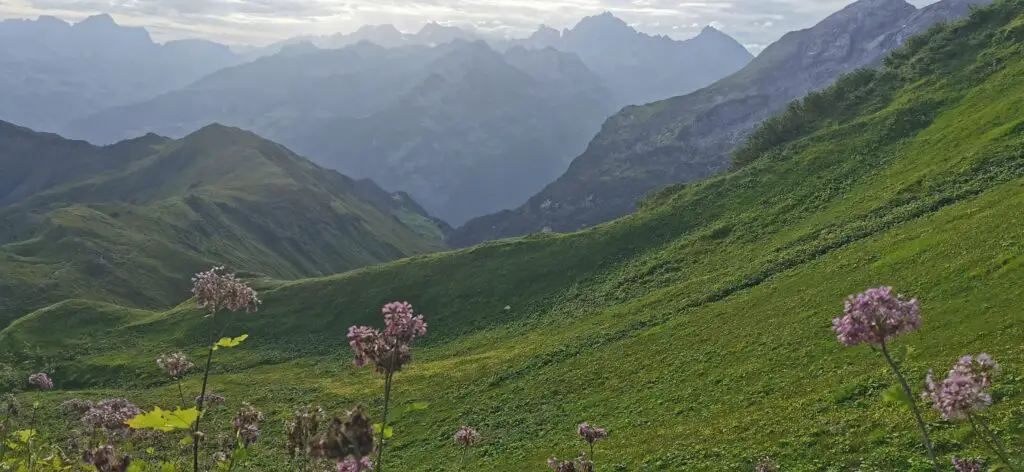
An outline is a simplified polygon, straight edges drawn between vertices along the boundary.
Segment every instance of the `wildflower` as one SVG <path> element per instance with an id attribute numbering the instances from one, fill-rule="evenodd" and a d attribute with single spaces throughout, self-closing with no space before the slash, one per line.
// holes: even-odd
<path id="1" fill-rule="evenodd" d="M 326 432 L 312 442 L 311 447 L 311 456 L 342 460 L 347 458 L 368 457 L 373 453 L 373 427 L 370 419 L 366 414 L 364 409 L 361 405 L 348 412 L 345 420 L 334 418 Z"/>
<path id="2" fill-rule="evenodd" d="M 224 463 L 228 461 L 228 457 L 226 453 L 222 451 L 218 451 L 212 455 L 212 460 L 214 464 L 219 464 Z"/>
<path id="3" fill-rule="evenodd" d="M 4 397 L 3 403 L 5 416 L 9 418 L 12 417 L 17 416 L 20 409 L 20 403 L 17 399 L 17 397 L 12 394 L 8 393 Z"/>
<path id="4" fill-rule="evenodd" d="M 591 445 L 596 441 L 605 439 L 609 436 L 605 429 L 591 426 L 587 422 L 579 424 L 577 432 L 579 436 Z"/>
<path id="5" fill-rule="evenodd" d="M 188 360 L 184 353 L 179 352 L 177 353 L 164 355 L 157 358 L 156 362 L 160 369 L 164 371 L 168 376 L 174 379 L 178 379 L 187 371 L 194 367 L 194 364 Z"/>
<path id="6" fill-rule="evenodd" d="M 374 464 L 368 457 L 364 457 L 358 462 L 354 459 L 346 459 L 337 462 L 337 472 L 358 472 L 362 470 L 372 470 Z"/>
<path id="7" fill-rule="evenodd" d="M 349 342 L 356 355 L 354 363 L 358 368 L 372 362 L 378 372 L 391 373 L 398 371 L 402 366 L 410 361 L 409 345 L 415 337 L 426 334 L 427 327 L 422 315 L 415 315 L 412 306 L 406 302 L 395 302 L 384 305 L 382 310 L 385 320 L 385 327 L 383 331 L 363 326 L 351 326 L 348 333 Z"/>
<path id="8" fill-rule="evenodd" d="M 61 408 L 65 411 L 69 413 L 84 414 L 94 407 L 94 405 L 91 401 L 87 401 L 75 398 L 66 401 L 61 404 Z"/>
<path id="9" fill-rule="evenodd" d="M 474 429 L 467 426 L 463 426 L 458 429 L 453 438 L 454 442 L 459 445 L 468 448 L 479 442 L 481 436 Z"/>
<path id="10" fill-rule="evenodd" d="M 755 467 L 755 472 L 777 472 L 778 469 L 774 462 L 771 458 L 767 457 L 762 457 L 757 463 Z"/>
<path id="11" fill-rule="evenodd" d="M 927 400 L 931 401 L 935 409 L 942 413 L 943 418 L 948 420 L 965 419 L 971 412 L 982 410 L 991 404 L 993 398 L 984 390 L 992 385 L 992 377 L 998 370 L 998 364 L 986 354 L 981 354 L 975 358 L 971 356 L 962 356 L 950 371 L 947 377 L 940 382 L 935 382 L 931 370 L 926 378 L 926 387 L 923 397 Z"/>
<path id="12" fill-rule="evenodd" d="M 142 411 L 129 401 L 122 398 L 109 398 L 101 401 L 90 409 L 86 411 L 82 418 L 82 422 L 86 425 L 94 429 L 102 429 L 110 431 L 122 430 L 128 428 L 126 421 L 134 418 L 140 414 Z"/>
<path id="13" fill-rule="evenodd" d="M 965 459 L 953 458 L 952 461 L 955 472 L 982 472 L 983 468 L 983 464 L 981 461 L 974 459 Z"/>
<path id="14" fill-rule="evenodd" d="M 232 424 L 235 428 L 238 435 L 242 440 L 246 447 L 257 441 L 260 435 L 260 423 L 264 418 L 264 414 L 246 402 L 239 411 L 238 415 L 232 420 Z"/>
<path id="15" fill-rule="evenodd" d="M 119 461 L 117 455 L 113 446 L 105 445 L 95 449 L 87 450 L 84 455 L 84 460 L 86 463 L 94 466 L 98 472 L 126 472 L 130 466 L 132 461 L 131 457 L 127 455 L 123 456 Z"/>
<path id="16" fill-rule="evenodd" d="M 916 298 L 906 302 L 900 295 L 892 295 L 891 287 L 870 288 L 862 293 L 850 296 L 845 304 L 844 316 L 833 319 L 833 327 L 840 342 L 849 346 L 865 343 L 873 345 L 880 345 L 891 338 L 920 328 L 919 304 Z"/>
<path id="17" fill-rule="evenodd" d="M 225 397 L 211 392 L 209 392 L 204 395 L 195 397 L 195 401 L 197 405 L 201 403 L 203 404 L 204 408 L 209 408 L 218 406 L 224 404 L 226 401 Z"/>
<path id="18" fill-rule="evenodd" d="M 232 311 L 244 310 L 248 312 L 257 311 L 260 302 L 257 292 L 243 282 L 236 279 L 235 275 L 226 273 L 224 267 L 215 267 L 210 270 L 198 273 L 192 278 L 193 284 L 192 293 L 197 299 L 197 307 L 215 312 L 225 309 Z"/>
<path id="19" fill-rule="evenodd" d="M 324 411 L 321 407 L 306 406 L 295 411 L 294 417 L 294 421 L 287 423 L 286 428 L 288 437 L 287 444 L 289 455 L 294 458 L 299 453 L 309 454 L 310 450 L 310 439 L 317 434 L 320 422 L 324 419 Z"/>
<path id="20" fill-rule="evenodd" d="M 30 375 L 28 380 L 29 384 L 34 386 L 44 391 L 52 390 L 54 385 L 53 382 L 47 374 L 41 372 Z"/>

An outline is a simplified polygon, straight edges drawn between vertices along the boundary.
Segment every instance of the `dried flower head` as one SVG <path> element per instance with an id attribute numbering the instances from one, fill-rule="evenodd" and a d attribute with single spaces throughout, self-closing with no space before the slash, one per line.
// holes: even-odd
<path id="1" fill-rule="evenodd" d="M 28 381 L 30 385 L 34 386 L 41 390 L 45 391 L 52 390 L 54 386 L 53 382 L 47 374 L 41 372 L 39 373 L 31 374 Z"/>
<path id="2" fill-rule="evenodd" d="M 1 405 L 3 406 L 3 412 L 8 418 L 12 417 L 17 416 L 20 410 L 20 403 L 17 398 L 17 397 L 9 393 L 4 395 L 3 401 Z"/>
<path id="3" fill-rule="evenodd" d="M 364 406 L 360 405 L 348 412 L 344 421 L 338 418 L 333 419 L 327 431 L 313 440 L 311 446 L 311 456 L 320 457 L 339 460 L 368 457 L 372 455 L 374 449 L 373 438 L 373 428 L 371 420 L 366 414 Z"/>
<path id="4" fill-rule="evenodd" d="M 608 434 L 604 428 L 593 427 L 586 422 L 579 424 L 577 431 L 578 435 L 587 442 L 591 444 L 599 440 L 607 439 Z"/>
<path id="5" fill-rule="evenodd" d="M 70 414 L 83 415 L 91 409 L 94 408 L 94 404 L 90 401 L 74 398 L 66 401 L 61 404 L 61 409 Z"/>
<path id="6" fill-rule="evenodd" d="M 236 432 L 243 442 L 246 447 L 257 441 L 260 435 L 260 424 L 264 418 L 264 414 L 248 403 L 244 403 L 240 409 L 236 417 L 232 420 L 232 424 L 235 428 Z"/>
<path id="7" fill-rule="evenodd" d="M 955 472 L 983 472 L 983 462 L 976 459 L 965 459 L 953 458 L 952 461 Z"/>
<path id="8" fill-rule="evenodd" d="M 202 405 L 203 409 L 206 409 L 222 405 L 226 402 L 225 397 L 211 392 L 207 392 L 204 396 L 196 396 L 195 401 L 197 405 Z"/>
<path id="9" fill-rule="evenodd" d="M 971 412 L 982 410 L 992 403 L 991 395 L 985 391 L 992 383 L 992 378 L 998 370 L 998 365 L 986 354 L 982 354 L 975 358 L 971 356 L 961 357 L 949 372 L 947 377 L 940 382 L 936 382 L 931 371 L 927 374 L 925 391 L 922 395 L 926 401 L 931 401 L 934 408 L 940 412 L 945 419 L 954 420 L 966 418 Z"/>
<path id="10" fill-rule="evenodd" d="M 373 469 L 374 465 L 373 461 L 367 457 L 363 457 L 359 462 L 352 458 L 338 461 L 337 466 L 337 472 L 351 472 L 368 471 Z"/>
<path id="11" fill-rule="evenodd" d="M 296 410 L 294 414 L 294 420 L 286 424 L 286 429 L 288 437 L 287 442 L 287 446 L 289 454 L 293 458 L 300 454 L 310 455 L 311 449 L 311 440 L 318 432 L 319 426 L 324 418 L 324 412 L 322 408 L 309 405 Z"/>
<path id="12" fill-rule="evenodd" d="M 427 328 L 422 315 L 415 315 L 412 306 L 406 302 L 395 302 L 384 305 L 382 310 L 385 320 L 385 327 L 383 331 L 363 326 L 351 326 L 348 333 L 349 343 L 356 355 L 354 363 L 358 368 L 372 362 L 378 372 L 395 372 L 401 370 L 402 366 L 411 361 L 409 346 L 413 339 L 426 334 Z"/>
<path id="13" fill-rule="evenodd" d="M 187 371 L 194 367 L 193 363 L 189 361 L 185 354 L 181 352 L 171 354 L 167 354 L 159 357 L 156 360 L 157 366 L 170 377 L 174 379 L 179 379 Z"/>
<path id="14" fill-rule="evenodd" d="M 214 313 L 222 310 L 255 312 L 261 302 L 256 291 L 243 282 L 236 279 L 235 275 L 226 273 L 224 267 L 215 267 L 210 270 L 198 273 L 192 279 L 193 283 L 192 294 L 197 298 L 197 307 L 201 309 L 207 309 Z"/>
<path id="15" fill-rule="evenodd" d="M 778 469 L 775 463 L 770 457 L 764 457 L 759 459 L 755 467 L 755 472 L 777 472 Z"/>
<path id="16" fill-rule="evenodd" d="M 102 429 L 110 431 L 124 430 L 128 428 L 126 421 L 134 418 L 140 414 L 142 411 L 129 401 L 122 398 L 109 398 L 101 401 L 85 412 L 82 418 L 82 422 L 87 426 L 94 429 Z"/>
<path id="17" fill-rule="evenodd" d="M 453 438 L 454 442 L 458 445 L 468 448 L 478 443 L 480 439 L 480 435 L 472 428 L 467 426 L 463 426 L 458 429 Z"/>
<path id="18" fill-rule="evenodd" d="M 552 456 L 547 462 L 548 467 L 556 472 L 578 472 L 574 461 L 559 461 L 556 457 Z"/>
<path id="19" fill-rule="evenodd" d="M 119 459 L 113 446 L 109 445 L 105 445 L 94 449 L 87 450 L 84 455 L 84 461 L 88 464 L 94 466 L 98 472 L 126 472 L 130 466 L 132 461 L 131 457 L 126 455 Z"/>
<path id="20" fill-rule="evenodd" d="M 893 295 L 891 287 L 870 288 L 862 293 L 850 296 L 845 305 L 844 316 L 833 319 L 833 327 L 840 342 L 849 346 L 865 343 L 873 345 L 880 345 L 889 339 L 920 328 L 919 302 L 915 299 L 906 302 L 900 295 Z"/>

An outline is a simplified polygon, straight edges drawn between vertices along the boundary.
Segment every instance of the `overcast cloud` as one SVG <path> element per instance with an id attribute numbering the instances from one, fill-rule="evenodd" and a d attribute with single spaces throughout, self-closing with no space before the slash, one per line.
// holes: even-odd
<path id="1" fill-rule="evenodd" d="M 430 20 L 460 26 L 469 26 L 507 36 L 526 36 L 540 24 L 560 28 L 572 27 L 581 17 L 610 11 L 640 30 L 652 34 L 665 34 L 681 40 L 692 36 L 709 24 L 729 33 L 756 53 L 788 31 L 809 27 L 853 0 L 0 0 L 0 18 L 34 17 L 46 14 L 74 21 L 95 13 L 110 13 L 120 24 L 147 27 L 157 40 L 202 37 L 228 43 L 262 44 L 297 35 L 350 32 L 365 24 L 391 23 L 404 31 L 415 31 Z M 917 6 L 923 6 L 936 0 L 910 0 Z"/>

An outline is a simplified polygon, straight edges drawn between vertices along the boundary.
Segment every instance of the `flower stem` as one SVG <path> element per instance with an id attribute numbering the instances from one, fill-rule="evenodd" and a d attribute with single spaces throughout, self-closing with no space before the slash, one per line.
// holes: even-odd
<path id="1" fill-rule="evenodd" d="M 468 446 L 464 447 L 464 448 L 460 463 L 459 469 L 460 471 L 464 470 L 465 466 L 466 459 L 468 454 L 469 448 Z"/>
<path id="2" fill-rule="evenodd" d="M 31 472 L 34 470 L 34 446 L 36 431 L 35 432 L 36 420 L 36 411 L 38 408 L 38 399 L 32 404 L 32 413 L 30 421 L 29 434 L 27 447 L 28 457 L 28 471 Z"/>
<path id="3" fill-rule="evenodd" d="M 924 444 L 936 472 L 941 472 L 927 429 L 917 405 L 912 391 L 901 372 L 889 353 L 886 345 L 883 339 L 881 343 L 881 352 L 891 367 L 907 396 L 909 405 L 922 434 Z"/>
<path id="4" fill-rule="evenodd" d="M 201 439 L 199 432 L 200 422 L 203 415 L 205 395 L 207 387 L 215 344 L 216 323 L 215 318 L 216 311 L 212 311 L 211 316 L 210 338 L 208 354 L 200 395 L 196 405 L 199 413 L 194 424 L 193 431 L 193 472 L 199 472 L 199 447 Z"/>
<path id="5" fill-rule="evenodd" d="M 183 392 L 182 384 L 180 378 L 176 378 L 181 402 L 181 408 L 185 410 L 187 406 Z"/>
<path id="6" fill-rule="evenodd" d="M 378 453 L 375 471 L 380 472 L 382 471 L 385 435 L 387 427 L 387 419 L 388 415 L 393 373 L 389 370 L 386 375 L 385 380 L 385 388 L 384 407 L 381 425 L 381 429 L 378 447 Z"/>
<path id="7" fill-rule="evenodd" d="M 594 457 L 594 442 L 590 441 L 592 442 L 589 442 L 590 450 L 590 461 L 594 463 L 594 467 L 593 467 L 596 471 L 596 463 Z"/>
<path id="8" fill-rule="evenodd" d="M 1004 449 L 995 436 L 981 417 L 976 417 L 968 411 L 968 418 L 974 431 L 999 458 L 1010 471 L 1015 471 Z M 982 426 L 979 431 L 977 423 L 981 423 Z M 980 430 L 984 430 L 987 434 L 984 433 Z"/>

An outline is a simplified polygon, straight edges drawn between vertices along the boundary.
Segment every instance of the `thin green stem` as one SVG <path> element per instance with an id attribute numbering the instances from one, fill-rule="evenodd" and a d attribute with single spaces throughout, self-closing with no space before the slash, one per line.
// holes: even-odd
<path id="1" fill-rule="evenodd" d="M 381 472 L 383 461 L 385 436 L 387 427 L 387 421 L 392 384 L 393 373 L 389 370 L 386 375 L 385 380 L 385 388 L 384 407 L 381 425 L 381 430 L 378 445 L 378 452 L 375 470 L 377 472 Z M 394 359 L 394 355 L 391 357 Z"/>
<path id="2" fill-rule="evenodd" d="M 596 471 L 596 463 L 594 459 L 594 443 L 592 440 L 590 443 L 589 441 L 590 451 L 590 459 L 588 459 L 592 462 L 595 462 L 594 468 Z"/>
<path id="3" fill-rule="evenodd" d="M 33 472 L 34 468 L 34 446 L 36 431 L 35 433 L 36 421 L 36 411 L 38 408 L 38 394 L 37 396 L 37 400 L 33 402 L 32 409 L 32 413 L 30 421 L 29 434 L 27 447 L 28 455 L 28 471 Z"/>
<path id="4" fill-rule="evenodd" d="M 930 439 L 928 433 L 926 425 L 923 420 L 920 412 L 914 399 L 914 395 L 912 390 L 889 353 L 886 345 L 883 339 L 880 347 L 883 355 L 888 362 L 905 392 L 907 396 L 909 405 L 922 434 L 924 444 L 936 472 L 942 472 L 938 462 Z"/>
<path id="5" fill-rule="evenodd" d="M 463 452 L 460 463 L 459 469 L 460 471 L 464 470 L 465 466 L 465 463 L 468 455 L 469 447 L 465 445 Z"/>
<path id="6" fill-rule="evenodd" d="M 186 404 L 181 381 L 180 377 L 176 379 L 178 387 L 181 404 L 181 408 L 183 409 L 187 409 L 188 404 Z"/>
<path id="7" fill-rule="evenodd" d="M 199 448 L 201 440 L 199 433 L 200 423 L 203 416 L 205 397 L 215 344 L 216 336 L 216 320 L 215 322 L 216 309 L 210 315 L 211 321 L 210 338 L 208 354 L 200 395 L 197 402 L 197 408 L 199 413 L 194 424 L 193 430 L 193 472 L 199 472 Z"/>
<path id="8" fill-rule="evenodd" d="M 974 431 L 985 443 L 1000 459 L 1003 463 L 1011 472 L 1015 471 L 1004 448 L 988 426 L 984 419 L 979 416 L 977 417 L 968 411 L 968 418 Z M 980 422 L 981 428 L 977 427 Z"/>

